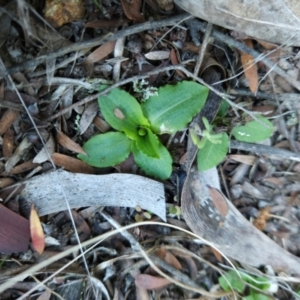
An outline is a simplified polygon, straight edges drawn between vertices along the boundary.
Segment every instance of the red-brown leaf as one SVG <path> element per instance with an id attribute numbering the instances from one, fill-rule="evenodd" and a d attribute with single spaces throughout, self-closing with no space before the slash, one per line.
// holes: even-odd
<path id="1" fill-rule="evenodd" d="M 5 253 L 19 252 L 23 252 L 27 250 L 29 245 L 30 234 L 29 227 L 29 223 L 26 219 L 0 204 L 0 252 Z"/>
<path id="2" fill-rule="evenodd" d="M 146 274 L 140 274 L 135 277 L 135 283 L 137 286 L 148 290 L 157 289 L 164 287 L 170 284 L 171 282 L 168 280 L 164 278 L 153 276 Z"/>

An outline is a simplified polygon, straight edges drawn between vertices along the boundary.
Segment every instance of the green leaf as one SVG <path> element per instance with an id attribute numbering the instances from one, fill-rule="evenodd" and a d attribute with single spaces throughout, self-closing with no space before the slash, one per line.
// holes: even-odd
<path id="1" fill-rule="evenodd" d="M 103 134 L 97 135 L 88 140 L 83 146 L 83 148 L 87 154 L 78 154 L 77 157 L 88 164 L 92 166 L 99 167 L 104 167 L 113 166 L 120 163 L 126 159 L 129 155 L 131 148 L 131 142 L 124 133 L 116 132 L 111 132 Z"/>
<path id="2" fill-rule="evenodd" d="M 209 169 L 217 165 L 223 160 L 226 155 L 228 151 L 229 143 L 229 139 L 227 134 L 223 133 L 221 138 L 220 139 L 221 143 L 220 144 L 216 144 L 212 143 L 208 140 L 207 139 L 205 143 L 203 148 L 198 151 L 197 158 L 198 170 L 200 171 L 204 171 Z"/>
<path id="3" fill-rule="evenodd" d="M 244 300 L 270 300 L 274 298 L 272 296 L 272 298 L 257 291 L 251 288 L 250 289 L 250 295 L 247 296 L 242 298 Z"/>
<path id="4" fill-rule="evenodd" d="M 159 158 L 153 158 L 148 156 L 144 154 L 140 151 L 138 149 L 135 142 L 133 142 L 132 145 L 132 150 L 136 164 L 148 175 L 163 180 L 169 178 L 171 174 L 172 170 L 172 159 L 167 149 L 159 142 L 158 149 Z"/>
<path id="5" fill-rule="evenodd" d="M 272 135 L 274 129 L 272 124 L 269 120 L 262 116 L 258 114 L 256 116 L 263 124 L 255 120 L 248 122 L 246 125 L 242 126 L 236 126 L 232 131 L 232 133 L 237 140 L 247 142 L 259 142 L 268 138 Z"/>
<path id="6" fill-rule="evenodd" d="M 99 97 L 98 102 L 102 113 L 107 122 L 115 129 L 121 131 L 125 132 L 128 137 L 135 140 L 137 138 L 139 126 L 150 126 L 149 122 L 144 116 L 140 105 L 135 98 L 128 93 L 120 89 L 114 89 L 108 94 L 104 96 Z"/>
<path id="7" fill-rule="evenodd" d="M 250 284 L 256 287 L 261 290 L 265 290 L 265 291 L 269 289 L 271 284 L 269 280 L 265 277 L 259 276 L 247 276 L 245 280 Z"/>
<path id="8" fill-rule="evenodd" d="M 145 102 L 141 104 L 145 116 L 149 119 L 153 132 L 161 134 L 164 133 L 173 133 L 186 127 L 195 115 L 200 111 L 204 104 L 208 95 L 209 89 L 197 83 L 189 81 L 183 81 L 175 85 L 169 85 L 159 88 L 157 96 L 152 96 Z"/>
<path id="9" fill-rule="evenodd" d="M 237 291 L 241 293 L 244 291 L 245 285 L 241 277 L 237 271 L 231 270 L 227 272 L 220 277 L 218 279 L 220 285 L 224 291 L 231 291 L 232 289 Z"/>
<path id="10" fill-rule="evenodd" d="M 141 130 L 143 129 L 145 134 L 141 135 L 139 133 L 139 135 L 136 140 L 136 144 L 139 151 L 140 151 L 144 154 L 150 157 L 157 158 L 159 158 L 159 154 L 158 152 L 160 143 L 156 135 L 152 133 L 152 131 L 148 128 L 141 128 Z"/>
<path id="11" fill-rule="evenodd" d="M 219 110 L 217 114 L 218 117 L 224 117 L 227 113 L 230 107 L 230 105 L 226 100 L 222 100 L 220 105 Z"/>

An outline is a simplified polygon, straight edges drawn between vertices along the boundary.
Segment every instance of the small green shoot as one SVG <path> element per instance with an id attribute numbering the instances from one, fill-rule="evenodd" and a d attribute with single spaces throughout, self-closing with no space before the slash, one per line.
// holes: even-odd
<path id="1" fill-rule="evenodd" d="M 227 153 L 229 145 L 229 139 L 226 133 L 213 134 L 213 126 L 209 124 L 206 118 L 202 119 L 205 129 L 201 133 L 199 126 L 191 130 L 191 135 L 193 142 L 199 149 L 197 156 L 197 161 L 199 171 L 204 171 L 213 167 L 220 163 L 223 160 Z M 200 140 L 199 135 L 203 136 Z"/>
<path id="2" fill-rule="evenodd" d="M 249 275 L 245 273 L 234 270 L 231 270 L 220 276 L 218 280 L 220 285 L 224 291 L 230 291 L 234 290 L 241 294 L 245 295 L 241 298 L 244 300 L 268 300 L 273 299 L 261 292 L 267 292 L 268 292 L 271 285 L 271 282 L 265 277 L 259 276 Z M 249 287 L 249 291 L 244 288 L 248 285 Z"/>
<path id="3" fill-rule="evenodd" d="M 169 213 L 174 216 L 178 216 L 176 217 L 180 218 L 181 212 L 181 207 L 177 205 L 171 205 L 169 208 Z"/>
<path id="4" fill-rule="evenodd" d="M 150 220 L 152 216 L 152 213 L 149 211 L 143 211 L 140 206 L 136 206 L 135 208 L 137 212 L 137 214 L 135 216 L 135 221 L 137 222 L 141 222 L 145 220 L 146 218 L 146 220 Z"/>

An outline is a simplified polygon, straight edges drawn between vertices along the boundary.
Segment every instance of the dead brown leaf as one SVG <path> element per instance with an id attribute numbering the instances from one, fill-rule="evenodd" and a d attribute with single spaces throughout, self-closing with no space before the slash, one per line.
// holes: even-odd
<path id="1" fill-rule="evenodd" d="M 0 135 L 3 135 L 6 131 L 13 123 L 19 116 L 19 112 L 15 111 L 17 110 L 7 109 L 3 115 L 0 121 Z"/>
<path id="2" fill-rule="evenodd" d="M 9 186 L 15 183 L 15 180 L 14 179 L 9 177 L 4 177 L 6 178 L 1 178 L 0 181 L 0 187 L 1 189 Z"/>
<path id="3" fill-rule="evenodd" d="M 15 175 L 25 172 L 29 171 L 39 166 L 39 164 L 37 163 L 33 163 L 32 161 L 28 161 L 14 167 L 8 174 Z"/>
<path id="4" fill-rule="evenodd" d="M 256 161 L 256 157 L 252 155 L 244 155 L 238 154 L 234 154 L 232 155 L 228 155 L 229 158 L 235 161 L 245 164 L 250 165 L 254 165 L 255 161 Z"/>
<path id="5" fill-rule="evenodd" d="M 5 157 L 9 157 L 12 155 L 14 148 L 14 131 L 10 128 L 8 128 L 3 136 L 3 141 L 2 146 L 3 156 Z"/>
<path id="6" fill-rule="evenodd" d="M 214 205 L 221 215 L 225 217 L 228 213 L 228 207 L 227 202 L 225 198 L 218 190 L 213 188 L 209 188 L 209 191 L 211 199 Z"/>
<path id="7" fill-rule="evenodd" d="M 66 135 L 61 131 L 57 131 L 57 133 L 56 137 L 59 144 L 65 148 L 76 153 L 86 154 L 86 153 L 81 146 L 72 140 Z"/>
<path id="8" fill-rule="evenodd" d="M 271 105 L 265 105 L 261 106 L 257 106 L 252 109 L 252 111 L 261 113 L 262 115 L 266 117 L 270 117 L 273 116 L 276 109 L 275 106 Z"/>
<path id="9" fill-rule="evenodd" d="M 109 131 L 111 128 L 109 124 L 104 120 L 98 116 L 96 116 L 93 121 L 93 123 L 97 128 L 98 129 L 102 132 L 104 133 Z"/>
<path id="10" fill-rule="evenodd" d="M 252 56 L 244 52 L 241 52 L 241 61 L 246 79 L 247 79 L 251 92 L 256 93 L 258 88 L 258 75 L 256 62 Z M 248 47 L 253 48 L 253 44 L 251 39 L 246 39 L 243 41 Z"/>
<path id="11" fill-rule="evenodd" d="M 51 157 L 53 161 L 56 166 L 63 167 L 67 170 L 75 173 L 94 174 L 95 174 L 95 169 L 82 161 L 72 157 L 58 153 L 53 153 Z"/>
<path id="12" fill-rule="evenodd" d="M 135 278 L 135 285 L 142 288 L 149 290 L 158 289 L 162 288 L 170 284 L 171 282 L 167 279 L 150 275 L 146 274 L 138 274 Z"/>
<path id="13" fill-rule="evenodd" d="M 107 20 L 101 19 L 103 20 L 97 20 L 86 23 L 85 26 L 87 28 L 99 28 L 101 29 L 114 28 L 125 25 L 126 24 L 130 21 L 129 20 L 125 18 L 123 19 L 118 18 L 118 19 Z"/>
<path id="14" fill-rule="evenodd" d="M 121 2 L 124 12 L 128 19 L 133 20 L 139 22 L 145 22 L 145 20 L 144 16 L 140 14 L 141 1 L 139 0 L 132 0 L 129 2 L 126 0 L 121 0 Z"/>
<path id="15" fill-rule="evenodd" d="M 92 64 L 101 60 L 108 56 L 109 54 L 113 52 L 115 45 L 116 41 L 111 41 L 102 45 L 95 50 L 90 54 L 88 56 L 84 61 L 83 64 L 87 63 L 88 64 Z"/>
<path id="16" fill-rule="evenodd" d="M 86 240 L 90 237 L 91 232 L 90 228 L 87 223 L 80 214 L 79 214 L 74 210 L 72 210 L 72 216 L 76 225 L 77 230 L 79 235 L 80 241 L 82 242 Z M 68 212 L 67 215 L 69 216 Z"/>
<path id="17" fill-rule="evenodd" d="M 175 258 L 174 254 L 166 250 L 166 249 L 162 247 L 155 251 L 155 254 L 160 258 L 164 260 L 175 268 L 181 271 L 182 267 L 180 263 L 176 257 Z"/>
<path id="18" fill-rule="evenodd" d="M 170 58 L 172 65 L 177 65 L 179 64 L 178 59 L 176 53 L 177 52 L 173 49 L 171 49 L 170 54 Z M 185 78 L 186 77 L 184 73 L 180 70 L 176 70 L 177 74 L 183 78 Z"/>
<path id="19" fill-rule="evenodd" d="M 106 57 L 111 53 L 113 52 L 116 42 L 117 41 L 111 41 L 102 45 L 95 50 L 84 60 L 82 65 L 84 66 L 89 76 L 92 76 L 94 69 L 94 63 L 100 61 Z"/>

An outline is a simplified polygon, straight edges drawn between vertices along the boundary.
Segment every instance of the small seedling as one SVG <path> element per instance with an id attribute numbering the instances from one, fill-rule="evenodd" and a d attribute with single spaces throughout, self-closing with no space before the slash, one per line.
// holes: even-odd
<path id="1" fill-rule="evenodd" d="M 157 94 L 150 96 L 148 100 L 140 104 L 135 98 L 128 93 L 120 89 L 114 89 L 109 94 L 99 97 L 98 102 L 102 113 L 106 121 L 118 132 L 111 132 L 94 136 L 84 144 L 83 148 L 87 154 L 79 154 L 78 158 L 92 166 L 99 167 L 105 167 L 117 165 L 126 159 L 132 151 L 136 163 L 147 175 L 166 180 L 170 176 L 172 169 L 172 159 L 169 152 L 160 141 L 157 135 L 166 133 L 172 134 L 185 128 L 192 119 L 202 108 L 208 95 L 208 89 L 200 84 L 188 81 L 183 81 L 175 85 L 167 85 L 158 89 Z M 220 163 L 226 155 L 229 147 L 229 136 L 225 133 L 214 134 L 212 125 L 204 118 L 205 129 L 201 133 L 199 128 L 191 129 L 192 139 L 199 149 L 197 156 L 198 170 L 203 171 L 213 167 Z M 273 129 L 272 123 L 257 113 L 257 119 L 249 122 L 242 126 L 237 126 L 232 130 L 232 134 L 237 140 L 249 142 L 258 142 L 271 136 Z"/>
<path id="2" fill-rule="evenodd" d="M 243 295 L 242 300 L 269 300 L 273 298 L 264 293 L 270 293 L 272 288 L 272 284 L 270 280 L 265 277 L 259 276 L 249 275 L 245 273 L 232 270 L 227 272 L 223 275 L 219 277 L 218 281 L 223 290 L 230 291 L 234 290 Z M 249 289 L 246 289 L 246 286 L 249 286 Z"/>
<path id="3" fill-rule="evenodd" d="M 143 211 L 140 206 L 136 206 L 135 208 L 137 212 L 137 215 L 136 213 L 135 218 L 136 222 L 141 222 L 145 220 L 145 219 L 150 220 L 152 216 L 152 213 L 149 211 Z"/>
<path id="4" fill-rule="evenodd" d="M 205 129 L 202 133 L 197 125 L 194 129 L 191 129 L 191 135 L 193 142 L 199 149 L 197 156 L 197 161 L 199 171 L 204 171 L 217 165 L 223 160 L 227 153 L 229 145 L 229 139 L 226 133 L 213 134 L 213 126 L 208 123 L 207 119 L 203 117 L 202 119 Z M 200 139 L 199 135 L 203 137 Z"/>
<path id="5" fill-rule="evenodd" d="M 169 207 L 169 213 L 174 216 L 178 216 L 176 217 L 180 218 L 181 213 L 181 209 L 180 206 L 176 205 L 173 205 Z"/>

